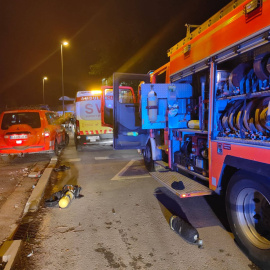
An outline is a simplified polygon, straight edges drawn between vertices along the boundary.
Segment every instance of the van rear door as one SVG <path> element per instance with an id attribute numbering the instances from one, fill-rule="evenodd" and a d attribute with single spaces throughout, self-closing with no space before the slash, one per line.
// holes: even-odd
<path id="1" fill-rule="evenodd" d="M 105 126 L 113 128 L 113 105 L 114 107 L 113 100 L 113 86 L 102 86 L 101 107 L 101 118 L 102 126 Z"/>
<path id="2" fill-rule="evenodd" d="M 113 111 L 114 119 L 114 149 L 144 149 L 148 138 L 149 138 L 149 130 L 143 130 L 141 126 L 141 114 L 139 110 L 139 103 L 134 103 L 134 99 L 130 99 L 125 91 L 121 91 L 121 85 L 128 85 L 134 89 L 138 89 L 138 87 L 143 80 L 146 83 L 150 83 L 150 76 L 147 74 L 138 74 L 118 73 L 114 73 L 113 91 L 114 93 L 114 106 Z"/>
<path id="3" fill-rule="evenodd" d="M 102 126 L 107 126 L 113 128 L 113 109 L 114 105 L 113 100 L 113 86 L 102 86 L 101 109 L 101 116 Z M 119 97 L 120 100 L 124 101 L 124 103 L 136 103 L 136 99 L 133 88 L 128 86 L 120 86 L 119 89 L 120 92 Z M 122 99 L 124 98 L 125 100 Z"/>

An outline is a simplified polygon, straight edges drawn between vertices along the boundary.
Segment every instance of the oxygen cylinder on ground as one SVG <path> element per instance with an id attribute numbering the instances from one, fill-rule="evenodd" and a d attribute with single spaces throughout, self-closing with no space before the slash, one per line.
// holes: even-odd
<path id="1" fill-rule="evenodd" d="M 171 229 L 175 231 L 178 234 L 185 240 L 189 243 L 197 245 L 201 248 L 203 243 L 201 239 L 199 238 L 199 234 L 197 230 L 190 224 L 184 220 L 177 216 L 173 216 L 175 215 L 171 216 L 170 221 L 169 221 Z"/>
<path id="2" fill-rule="evenodd" d="M 151 122 L 155 122 L 157 121 L 157 117 L 158 105 L 157 107 L 158 102 L 157 95 L 153 89 L 153 85 L 151 85 L 151 90 L 148 94 L 148 104 L 147 109 L 148 107 L 148 113 L 149 121 Z"/>
<path id="3" fill-rule="evenodd" d="M 72 190 L 68 190 L 70 191 L 67 191 L 63 197 L 59 200 L 59 207 L 62 208 L 66 208 L 74 197 L 74 194 Z"/>

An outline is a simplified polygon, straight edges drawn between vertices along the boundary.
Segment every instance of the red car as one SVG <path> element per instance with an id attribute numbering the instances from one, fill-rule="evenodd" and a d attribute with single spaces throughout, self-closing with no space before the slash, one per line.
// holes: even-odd
<path id="1" fill-rule="evenodd" d="M 60 123 L 57 117 L 56 113 L 50 111 L 37 109 L 28 109 L 24 110 L 11 110 L 2 112 L 0 116 L 0 154 L 3 160 L 6 161 L 17 155 L 24 156 L 24 154 L 39 153 L 59 154 L 59 149 L 67 144 L 68 144 L 68 136 L 64 128 Z"/>

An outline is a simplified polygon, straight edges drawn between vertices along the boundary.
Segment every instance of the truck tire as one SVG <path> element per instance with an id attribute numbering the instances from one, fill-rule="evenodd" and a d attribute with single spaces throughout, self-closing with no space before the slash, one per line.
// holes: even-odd
<path id="1" fill-rule="evenodd" d="M 83 151 L 82 150 L 82 146 L 78 144 L 76 144 L 76 150 L 79 152 Z"/>
<path id="2" fill-rule="evenodd" d="M 240 247 L 253 262 L 263 269 L 270 269 L 270 191 L 270 179 L 253 173 L 242 171 L 238 171 L 231 179 L 228 186 L 226 194 L 226 209 L 229 223 L 236 241 Z"/>
<path id="3" fill-rule="evenodd" d="M 76 151 L 81 152 L 82 150 L 82 145 L 78 142 L 75 132 L 74 135 L 74 144 L 75 142 Z"/>
<path id="4" fill-rule="evenodd" d="M 75 140 L 75 143 L 76 151 L 81 152 L 82 150 L 82 145 L 77 142 L 79 141 Z"/>
<path id="5" fill-rule="evenodd" d="M 148 142 L 145 149 L 143 150 L 143 154 L 145 166 L 148 171 L 151 172 L 155 171 L 154 160 L 153 162 L 152 156 L 151 143 L 149 140 Z"/>

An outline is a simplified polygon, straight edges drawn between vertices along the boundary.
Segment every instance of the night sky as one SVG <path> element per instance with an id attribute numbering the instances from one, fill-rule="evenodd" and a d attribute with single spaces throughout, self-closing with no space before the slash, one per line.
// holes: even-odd
<path id="1" fill-rule="evenodd" d="M 49 81 L 45 81 L 45 102 L 51 106 L 62 105 L 58 99 L 62 96 L 61 83 L 61 60 L 60 47 L 61 41 L 66 40 L 71 44 L 63 48 L 64 68 L 64 86 L 66 96 L 75 97 L 76 91 L 97 88 L 101 85 L 101 79 L 110 77 L 115 71 L 134 73 L 144 73 L 157 68 L 168 62 L 167 50 L 185 37 L 186 30 L 185 23 L 194 24 L 201 24 L 231 1 L 225 0 L 154 0 L 42 0 L 0 0 L 0 73 L 0 107 L 42 104 L 42 77 L 47 76 Z"/>

